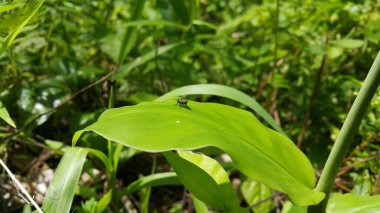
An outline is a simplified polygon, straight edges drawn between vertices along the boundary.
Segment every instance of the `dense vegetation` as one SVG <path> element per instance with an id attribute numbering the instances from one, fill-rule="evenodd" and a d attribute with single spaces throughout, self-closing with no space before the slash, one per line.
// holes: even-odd
<path id="1" fill-rule="evenodd" d="M 0 2 L 0 102 L 1 117 L 0 130 L 0 157 L 41 204 L 46 186 L 71 142 L 74 133 L 97 121 L 101 113 L 108 108 L 136 105 L 145 101 L 152 101 L 174 89 L 193 84 L 219 84 L 240 90 L 254 99 L 274 118 L 279 127 L 309 159 L 318 179 L 341 127 L 380 48 L 380 4 L 370 0 L 354 1 L 274 1 L 225 0 L 219 1 L 197 0 L 178 1 L 172 0 L 130 0 L 80 1 L 26 0 Z M 194 197 L 181 185 L 175 175 L 165 177 L 169 184 L 159 183 L 159 187 L 133 189 L 132 182 L 154 173 L 175 171 L 180 173 L 176 155 L 153 148 L 135 145 L 146 152 L 115 144 L 107 133 L 102 134 L 108 141 L 94 133 L 85 133 L 75 146 L 91 149 L 85 160 L 81 177 L 71 209 L 77 212 L 134 212 L 193 212 L 202 201 L 214 208 L 212 201 Z M 333 188 L 334 193 L 351 193 L 355 195 L 372 195 L 380 193 L 379 177 L 380 149 L 380 91 L 377 91 L 363 119 L 340 169 Z M 219 160 L 238 193 L 238 204 L 255 212 L 269 212 L 289 208 L 287 195 L 270 189 L 251 179 L 239 166 L 233 165 L 218 148 L 204 148 L 198 151 Z M 229 95 L 218 95 L 206 89 L 201 93 L 188 93 L 189 105 L 195 112 L 198 108 L 197 102 L 215 102 L 251 111 L 266 125 L 275 128 L 259 111 L 239 101 L 223 98 Z M 0 186 L 1 203 L 0 212 L 20 212 L 23 207 L 26 212 L 28 207 L 17 191 L 15 185 L 6 173 L 1 173 Z M 242 123 L 230 127 L 243 129 L 246 122 L 255 123 L 250 118 L 233 114 L 217 121 Z M 178 95 L 163 104 L 173 105 L 182 112 L 185 108 L 174 101 L 182 95 Z M 126 116 L 119 126 L 137 124 L 139 120 Z M 208 109 L 223 113 L 233 109 L 207 104 Z M 133 109 L 150 110 L 149 105 L 137 105 Z M 153 140 L 158 140 L 151 131 L 145 130 Z M 192 154 L 178 153 L 184 160 Z M 201 116 L 214 116 L 202 111 Z M 104 158 L 105 154 L 110 164 L 109 168 Z M 160 111 L 157 104 L 151 108 Z M 8 120 L 6 110 L 12 119 Z"/>

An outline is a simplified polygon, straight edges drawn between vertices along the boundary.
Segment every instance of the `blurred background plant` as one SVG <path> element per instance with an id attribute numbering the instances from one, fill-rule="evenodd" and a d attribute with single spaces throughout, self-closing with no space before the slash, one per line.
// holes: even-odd
<path id="1" fill-rule="evenodd" d="M 345 117 L 380 46 L 380 4 L 370 0 L 354 1 L 337 0 L 332 2 L 318 1 L 232 0 L 226 1 L 191 0 L 185 1 L 159 0 L 51 1 L 21 1 L 0 2 L 0 37 L 1 41 L 0 64 L 0 99 L 17 125 L 16 130 L 1 120 L 0 133 L 0 155 L 14 173 L 20 176 L 33 195 L 45 194 L 47 182 L 62 155 L 61 146 L 68 145 L 74 132 L 93 122 L 108 104 L 108 87 L 102 83 L 112 71 L 111 67 L 117 65 L 115 106 L 124 106 L 152 100 L 168 91 L 185 85 L 201 83 L 215 83 L 231 86 L 249 94 L 267 109 L 290 137 L 306 154 L 319 174 Z M 379 169 L 380 143 L 380 92 L 372 102 L 371 107 L 352 146 L 352 151 L 346 159 L 339 175 L 335 190 L 363 195 L 378 193 L 375 186 Z M 73 205 L 80 212 L 88 212 L 104 192 L 105 171 L 96 159 L 89 158 L 85 164 L 81 187 Z M 152 155 L 124 149 L 121 154 L 116 185 L 121 189 L 134 180 L 151 173 Z M 163 212 L 178 209 L 191 209 L 188 199 L 181 186 L 153 188 L 148 208 Z M 256 183 L 235 172 L 231 172 L 231 178 L 243 187 L 242 196 L 246 205 L 252 205 L 272 195 L 270 189 L 247 190 Z M 12 185 L 3 173 L 0 180 L 6 184 L 0 184 L 1 212 L 18 212 L 23 205 L 22 199 L 17 199 L 17 195 L 7 195 Z M 83 137 L 80 145 L 106 152 L 107 144 L 100 137 L 89 134 Z M 239 107 L 245 107 L 234 102 L 212 96 L 196 96 L 195 100 L 225 103 Z M 139 194 L 135 193 L 121 202 L 130 209 L 138 209 Z M 269 201 L 258 207 L 260 212 L 270 212 L 279 202 Z M 157 157 L 157 171 L 169 171 L 161 155 Z"/>

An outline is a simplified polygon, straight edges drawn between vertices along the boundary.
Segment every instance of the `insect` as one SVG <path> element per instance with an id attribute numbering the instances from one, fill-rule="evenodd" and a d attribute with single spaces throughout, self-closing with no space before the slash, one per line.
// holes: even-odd
<path id="1" fill-rule="evenodd" d="M 177 104 L 182 105 L 187 105 L 188 101 L 187 99 L 182 97 L 183 98 L 181 98 L 177 100 Z"/>
<path id="2" fill-rule="evenodd" d="M 191 108 L 187 105 L 188 101 L 186 98 L 181 97 L 181 99 L 180 97 L 177 101 L 177 105 L 178 105 L 185 108 L 189 109 Z"/>

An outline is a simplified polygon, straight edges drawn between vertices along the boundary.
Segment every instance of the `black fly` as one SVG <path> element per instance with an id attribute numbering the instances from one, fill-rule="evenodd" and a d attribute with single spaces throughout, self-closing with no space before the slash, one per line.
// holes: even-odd
<path id="1" fill-rule="evenodd" d="M 189 109 L 191 108 L 187 105 L 188 101 L 186 98 L 181 97 L 181 98 L 177 100 L 177 105 L 178 105 L 187 109 Z"/>

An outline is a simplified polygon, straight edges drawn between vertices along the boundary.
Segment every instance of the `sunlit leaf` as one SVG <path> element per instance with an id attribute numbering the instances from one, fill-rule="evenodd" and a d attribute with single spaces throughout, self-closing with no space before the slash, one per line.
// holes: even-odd
<path id="1" fill-rule="evenodd" d="M 249 107 L 257 113 L 276 130 L 281 133 L 285 134 L 281 127 L 274 120 L 259 103 L 257 103 L 255 99 L 240 91 L 234 88 L 222 85 L 212 84 L 198 84 L 196 85 L 192 85 L 181 87 L 171 91 L 160 97 L 155 101 L 169 100 L 175 97 L 189 95 L 201 94 L 206 95 L 214 95 L 223 97 L 231 99 L 244 104 Z"/>
<path id="2" fill-rule="evenodd" d="M 363 213 L 361 212 L 370 213 L 374 213 L 379 212 L 380 206 L 380 195 L 372 196 L 359 196 L 351 194 L 335 194 L 337 195 L 333 195 L 333 197 L 329 199 L 326 211 L 328 213 L 348 213 L 346 212 L 355 213 Z"/>
<path id="3" fill-rule="evenodd" d="M 95 123 L 76 133 L 73 138 L 73 145 L 84 131 L 93 131 L 108 139 L 122 144 L 126 146 L 150 152 L 161 152 L 171 150 L 195 149 L 207 146 L 219 147 L 230 155 L 238 169 L 248 176 L 252 177 L 270 187 L 287 193 L 293 202 L 298 205 L 305 205 L 316 204 L 324 197 L 324 193 L 312 191 L 315 181 L 313 169 L 305 155 L 286 137 L 264 126 L 249 112 L 225 105 L 210 103 L 201 103 L 189 101 L 188 108 L 177 105 L 175 100 L 155 102 L 106 110 Z"/>

